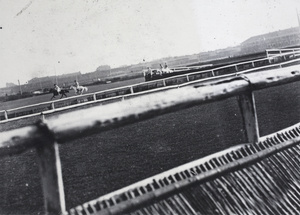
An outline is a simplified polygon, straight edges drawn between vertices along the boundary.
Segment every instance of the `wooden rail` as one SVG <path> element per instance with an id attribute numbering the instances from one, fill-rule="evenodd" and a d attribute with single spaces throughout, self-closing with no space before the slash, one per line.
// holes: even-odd
<path id="1" fill-rule="evenodd" d="M 135 97 L 120 103 L 113 103 L 102 106 L 92 107 L 88 109 L 78 110 L 47 119 L 42 114 L 42 120 L 35 125 L 25 127 L 5 132 L 0 132 L 0 156 L 10 155 L 20 153 L 33 147 L 37 148 L 37 152 L 40 160 L 40 170 L 43 188 L 45 204 L 45 209 L 47 214 L 55 214 L 66 213 L 62 177 L 59 154 L 57 144 L 63 144 L 80 137 L 126 125 L 164 114 L 190 107 L 216 101 L 234 96 L 240 96 L 240 102 L 244 124 L 249 142 L 257 142 L 259 139 L 257 119 L 253 91 L 268 88 L 274 86 L 300 81 L 300 65 L 259 72 L 252 72 L 232 77 L 225 77 L 203 82 L 204 81 L 193 81 L 191 85 L 183 88 L 177 88 Z M 256 155 L 248 159 L 256 159 Z M 212 176 L 204 176 L 209 178 Z"/>
<path id="2" fill-rule="evenodd" d="M 140 93 L 154 89 L 160 90 L 165 87 L 174 85 L 180 87 L 180 85 L 189 83 L 200 79 L 205 80 L 213 79 L 221 77 L 232 76 L 244 73 L 263 70 L 265 69 L 278 68 L 286 66 L 300 62 L 300 60 L 295 57 L 296 54 L 300 55 L 300 49 L 288 49 L 289 52 L 280 53 L 275 55 L 271 55 L 266 58 L 220 67 L 212 70 L 208 70 L 170 77 L 160 80 L 151 81 L 143 83 L 122 87 L 102 91 L 93 93 L 66 98 L 54 101 L 47 102 L 6 110 L 0 111 L 0 123 L 4 123 L 9 121 L 26 118 L 39 115 L 42 112 L 46 112 L 49 110 L 53 112 L 65 110 L 69 108 L 74 108 L 85 105 L 89 105 L 95 103 L 99 103 L 116 100 L 120 101 Z M 250 64 L 252 68 L 240 71 L 239 67 Z M 281 60 L 275 63 L 275 59 L 285 57 L 286 62 L 281 62 Z M 292 60 L 288 60 L 288 56 L 294 56 Z M 265 62 L 265 66 L 260 66 L 261 62 Z M 273 60 L 273 64 L 269 65 Z M 226 70 L 230 69 L 230 71 Z"/>
<path id="3" fill-rule="evenodd" d="M 295 171 L 297 176 L 299 176 L 298 170 L 299 165 L 294 165 L 299 159 L 292 160 L 288 155 L 295 156 L 299 155 L 300 151 L 300 122 L 290 128 L 277 132 L 256 143 L 250 144 L 246 144 L 223 151 L 184 165 L 152 177 L 73 208 L 69 210 L 69 215 L 90 214 L 106 215 L 129 214 L 143 214 L 144 210 L 149 212 L 145 214 L 154 214 L 167 215 L 171 213 L 188 214 L 210 214 L 210 210 L 218 214 L 297 214 L 299 210 L 298 180 L 292 174 L 285 178 L 280 174 L 272 173 L 272 167 L 269 163 L 274 162 L 278 171 L 284 172 Z M 276 157 L 276 154 L 284 155 L 281 158 L 287 163 L 280 163 Z M 247 182 L 248 177 L 257 183 Z M 257 193 L 262 189 L 266 189 L 268 191 L 262 190 L 263 194 Z M 266 196 L 270 196 L 264 201 L 261 200 Z M 279 180 L 289 180 L 289 183 L 285 182 Z M 203 213 L 196 213 L 196 209 Z M 278 181 L 270 177 L 274 176 Z M 292 184 L 297 184 L 295 188 Z"/>
<path id="4" fill-rule="evenodd" d="M 298 51 L 300 51 L 300 48 L 287 48 L 283 49 L 267 49 L 266 52 L 267 58 L 280 55 L 284 53 L 287 53 L 295 55 L 299 54 Z"/>

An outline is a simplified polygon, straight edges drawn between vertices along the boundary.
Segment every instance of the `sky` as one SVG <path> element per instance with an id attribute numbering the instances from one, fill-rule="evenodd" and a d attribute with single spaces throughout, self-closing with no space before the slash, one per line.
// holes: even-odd
<path id="1" fill-rule="evenodd" d="M 297 11 L 300 15 L 300 0 L 294 0 L 157 0 L 46 0 L 0 0 L 0 61 L 1 65 L 0 74 L 0 87 L 4 87 L 7 82 L 24 84 L 29 80 L 35 77 L 58 75 L 76 72 L 87 73 L 95 71 L 99 65 L 109 65 L 114 68 L 118 66 L 136 64 L 144 61 L 149 61 L 166 57 L 188 55 L 237 45 L 252 36 L 298 26 Z"/>

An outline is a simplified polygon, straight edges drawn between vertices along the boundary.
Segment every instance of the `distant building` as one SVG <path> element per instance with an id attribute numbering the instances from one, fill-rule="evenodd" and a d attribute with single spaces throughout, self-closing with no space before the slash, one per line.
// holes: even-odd
<path id="1" fill-rule="evenodd" d="M 220 59 L 233 57 L 241 54 L 241 48 L 240 46 L 236 46 L 234 47 L 230 47 L 222 49 L 215 50 L 213 51 L 203 52 L 198 54 L 199 61 L 203 62 L 207 61 L 216 60 Z"/>
<path id="2" fill-rule="evenodd" d="M 74 83 L 74 80 L 80 80 L 82 79 L 82 75 L 81 72 L 74 72 L 76 73 L 71 73 L 55 76 L 49 76 L 34 78 L 28 81 L 28 86 L 33 90 L 53 87 L 53 84 L 57 82 L 58 85 L 61 86 L 65 86 L 70 85 Z"/>
<path id="3" fill-rule="evenodd" d="M 199 61 L 203 62 L 207 61 L 214 60 L 236 56 L 261 52 L 265 52 L 266 49 L 291 47 L 300 46 L 300 27 L 294 27 L 292 28 L 286 29 L 255 36 L 251 37 L 243 42 L 238 46 L 215 50 L 214 51 L 202 52 L 198 54 Z"/>
<path id="4" fill-rule="evenodd" d="M 112 68 L 108 65 L 102 65 L 98 67 L 97 67 L 96 71 L 102 71 L 109 70 Z"/>
<path id="5" fill-rule="evenodd" d="M 6 83 L 6 87 L 11 87 L 18 86 L 16 84 L 12 83 Z"/>
<path id="6" fill-rule="evenodd" d="M 299 46 L 300 44 L 300 28 L 298 27 L 293 27 L 295 28 L 291 28 L 277 31 L 252 37 L 248 39 L 241 44 L 241 50 L 243 54 L 245 54 L 259 52 L 265 51 L 266 49 L 277 48 L 282 48 L 295 46 Z"/>
<path id="7" fill-rule="evenodd" d="M 20 89 L 19 90 L 19 86 L 15 85 L 13 86 L 2 88 L 0 88 L 0 96 L 13 95 L 17 94 L 18 93 Z"/>

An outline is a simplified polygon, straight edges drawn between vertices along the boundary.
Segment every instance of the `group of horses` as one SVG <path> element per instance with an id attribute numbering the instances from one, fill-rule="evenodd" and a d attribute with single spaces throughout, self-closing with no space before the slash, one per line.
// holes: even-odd
<path id="1" fill-rule="evenodd" d="M 70 88 L 68 89 L 61 89 L 61 91 L 59 92 L 56 90 L 52 88 L 51 90 L 50 88 L 50 93 L 53 93 L 53 97 L 52 95 L 51 100 L 56 97 L 56 96 L 61 95 L 60 99 L 65 96 L 66 97 L 67 97 L 67 93 L 69 93 L 69 90 L 74 90 L 75 95 L 82 95 L 83 93 L 88 91 L 88 88 L 83 86 L 79 86 L 77 89 L 75 86 L 70 86 Z"/>
<path id="2" fill-rule="evenodd" d="M 150 69 L 145 75 L 145 81 L 149 81 L 171 76 L 171 74 L 175 71 L 167 67 L 166 68 L 158 69 Z"/>

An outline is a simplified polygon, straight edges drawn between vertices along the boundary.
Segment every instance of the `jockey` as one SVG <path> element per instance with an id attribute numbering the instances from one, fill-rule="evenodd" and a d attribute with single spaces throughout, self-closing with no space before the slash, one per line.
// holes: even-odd
<path id="1" fill-rule="evenodd" d="M 54 84 L 54 88 L 58 93 L 62 90 L 61 89 L 57 84 Z"/>
<path id="2" fill-rule="evenodd" d="M 152 69 L 149 67 L 148 66 L 148 71 L 147 71 L 150 76 L 152 77 L 153 73 Z"/>
<path id="3" fill-rule="evenodd" d="M 165 63 L 163 71 L 166 73 L 171 73 L 174 71 L 170 69 L 169 68 L 166 62 Z"/>
<path id="4" fill-rule="evenodd" d="M 74 80 L 75 86 L 77 90 L 78 93 L 79 90 L 79 86 L 80 88 L 78 81 L 76 80 Z"/>
<path id="5" fill-rule="evenodd" d="M 74 80 L 75 86 L 77 89 L 79 86 L 79 84 L 77 80 Z"/>

